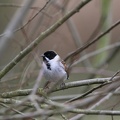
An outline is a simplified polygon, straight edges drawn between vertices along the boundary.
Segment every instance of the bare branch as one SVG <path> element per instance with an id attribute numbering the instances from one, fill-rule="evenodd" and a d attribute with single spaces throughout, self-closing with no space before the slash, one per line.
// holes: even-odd
<path id="1" fill-rule="evenodd" d="M 60 88 L 54 88 L 56 89 L 52 90 L 52 92 L 56 92 L 62 90 L 71 88 L 76 87 L 90 85 L 97 84 L 101 84 L 109 81 L 111 79 L 109 78 L 98 78 L 94 79 L 82 80 L 74 82 L 65 83 L 65 86 L 63 88 L 59 87 Z M 26 89 L 22 90 L 17 90 L 9 92 L 2 93 L 0 96 L 3 98 L 10 98 L 20 96 L 25 96 L 29 95 L 32 91 L 32 89 Z M 45 96 L 45 94 L 42 88 L 40 88 L 37 90 L 37 94 L 39 94 Z M 115 81 L 119 79 L 120 77 L 117 77 L 113 78 L 113 81 Z"/>
<path id="2" fill-rule="evenodd" d="M 67 61 L 70 57 L 71 58 L 79 53 L 80 53 L 90 46 L 92 45 L 105 35 L 108 33 L 120 24 L 120 20 L 117 21 L 117 22 L 113 24 L 110 28 L 103 32 L 91 41 L 86 42 L 84 45 L 71 53 L 63 60 Z"/>

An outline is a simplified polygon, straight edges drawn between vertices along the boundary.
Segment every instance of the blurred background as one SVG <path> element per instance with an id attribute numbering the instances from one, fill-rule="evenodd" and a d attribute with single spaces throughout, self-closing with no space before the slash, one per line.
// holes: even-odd
<path id="1" fill-rule="evenodd" d="M 119 15 L 120 7 L 120 1 L 116 0 L 92 0 L 76 14 L 69 19 L 54 32 L 43 40 L 40 43 L 34 50 L 26 56 L 8 73 L 1 79 L 0 88 L 1 88 L 0 93 L 19 89 L 32 88 L 39 73 L 41 66 L 42 60 L 39 55 L 48 50 L 55 50 L 61 57 L 63 59 L 70 53 L 74 51 L 79 48 L 87 42 L 92 40 L 102 32 L 106 30 L 116 22 L 120 19 L 120 13 Z M 50 0 L 47 4 L 45 8 L 41 11 L 39 10 L 46 4 L 46 0 L 35 0 L 29 3 L 27 10 L 20 16 L 19 10 L 25 6 L 28 0 L 19 0 L 21 1 L 13 0 L 0 0 L 0 62 L 0 70 L 2 70 L 20 51 L 24 49 L 44 31 L 46 30 L 63 16 L 74 8 L 79 4 L 81 0 Z M 120 69 L 120 26 L 114 27 L 114 29 L 104 36 L 97 42 L 86 49 L 81 53 L 76 56 L 73 65 L 70 72 L 70 78 L 67 82 L 76 81 L 80 80 L 100 77 L 101 78 L 107 77 L 111 77 L 116 71 Z M 96 85 L 91 86 L 87 86 L 76 88 L 69 89 L 62 91 L 53 94 L 50 96 L 63 95 L 73 95 L 83 93 L 91 88 Z M 103 109 L 112 108 L 117 102 L 119 105 L 118 98 L 120 97 L 114 97 L 110 100 L 114 100 L 116 102 L 111 102 L 111 101 L 102 108 Z M 107 117 L 103 116 L 102 119 L 107 120 L 105 119 L 111 120 L 111 117 Z M 96 116 L 96 120 L 101 120 L 100 116 Z M 39 86 L 42 87 L 45 80 L 43 77 L 42 84 Z M 114 109 L 119 109 L 119 106 L 115 106 Z M 95 117 L 91 115 L 91 120 Z M 14 27 L 15 19 L 17 21 Z M 84 119 L 88 119 L 86 116 Z M 116 120 L 119 118 L 114 118 Z M 68 61 L 65 62 L 69 63 Z"/>

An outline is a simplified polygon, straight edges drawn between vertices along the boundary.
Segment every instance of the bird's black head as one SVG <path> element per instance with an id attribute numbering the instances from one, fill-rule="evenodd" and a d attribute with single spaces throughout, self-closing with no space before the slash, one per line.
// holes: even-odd
<path id="1" fill-rule="evenodd" d="M 52 61 L 53 57 L 54 59 L 57 54 L 56 52 L 52 51 L 47 51 L 44 53 L 44 57 L 47 57 L 50 61 L 51 59 Z"/>

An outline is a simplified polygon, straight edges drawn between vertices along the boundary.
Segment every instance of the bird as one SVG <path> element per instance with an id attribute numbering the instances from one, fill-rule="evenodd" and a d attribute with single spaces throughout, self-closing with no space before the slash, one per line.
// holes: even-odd
<path id="1" fill-rule="evenodd" d="M 45 88 L 48 87 L 49 83 L 53 82 L 56 83 L 58 82 L 59 84 L 64 85 L 65 85 L 64 81 L 68 79 L 69 77 L 67 66 L 65 63 L 55 51 L 51 50 L 45 52 L 43 52 L 45 53 L 40 56 L 43 58 L 42 69 L 43 67 L 43 75 L 46 80 L 47 80 L 47 84 L 44 86 Z"/>

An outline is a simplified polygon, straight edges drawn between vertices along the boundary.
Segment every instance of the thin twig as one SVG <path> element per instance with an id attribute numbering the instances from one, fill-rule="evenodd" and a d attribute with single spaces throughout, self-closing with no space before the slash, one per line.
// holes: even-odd
<path id="1" fill-rule="evenodd" d="M 19 114 L 23 115 L 25 114 L 19 111 L 14 108 L 11 108 L 11 110 Z M 6 108 L 10 108 L 10 107 L 3 103 L 0 103 L 0 105 L 6 107 Z"/>
<path id="2" fill-rule="evenodd" d="M 38 14 L 44 10 L 50 1 L 51 0 L 48 0 L 44 6 L 31 18 L 21 27 L 20 27 L 17 29 L 11 32 L 16 32 L 22 29 L 30 23 Z M 6 34 L 4 33 L 0 35 L 0 37 L 2 37 Z M 22 7 L 22 6 L 21 5 L 21 7 Z"/>
<path id="3" fill-rule="evenodd" d="M 85 59 L 88 59 L 88 58 L 92 57 L 98 54 L 100 54 L 102 52 L 106 51 L 106 50 L 109 50 L 114 48 L 117 48 L 115 49 L 115 52 L 113 52 L 112 54 L 110 54 L 109 59 L 105 60 L 104 63 L 102 62 L 104 64 L 109 62 L 108 60 L 111 60 L 113 58 L 114 58 L 113 55 L 115 55 L 117 52 L 116 49 L 118 50 L 118 49 L 120 49 L 120 42 L 116 42 L 116 43 L 110 45 L 103 48 L 102 48 L 81 57 L 80 59 L 73 63 L 71 66 L 72 68 L 74 66 L 77 64 L 85 60 Z M 100 69 L 100 66 L 103 66 L 101 64 L 97 66 L 99 66 Z M 110 58 L 111 58 L 111 59 Z"/>

